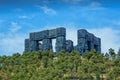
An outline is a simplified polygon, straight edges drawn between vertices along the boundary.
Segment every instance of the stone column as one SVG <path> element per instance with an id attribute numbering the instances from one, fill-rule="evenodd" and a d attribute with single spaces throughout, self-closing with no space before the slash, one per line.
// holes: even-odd
<path id="1" fill-rule="evenodd" d="M 24 42 L 25 46 L 25 52 L 30 52 L 29 48 L 29 44 L 30 40 L 29 39 L 25 39 L 25 44 Z"/>
<path id="2" fill-rule="evenodd" d="M 66 46 L 65 44 L 66 42 L 66 38 L 62 36 L 61 37 L 57 37 L 56 40 L 56 44 L 55 49 L 56 47 L 56 52 L 61 52 L 59 51 L 65 50 Z"/>
<path id="3" fill-rule="evenodd" d="M 73 41 L 69 40 L 66 40 L 66 51 L 70 53 L 71 52 L 72 52 L 74 48 L 73 45 Z"/>
<path id="4" fill-rule="evenodd" d="M 88 33 L 88 37 L 87 42 L 86 42 L 88 47 L 87 50 L 90 51 L 93 49 L 94 49 L 94 35 L 90 33 Z"/>
<path id="5" fill-rule="evenodd" d="M 31 39 L 30 43 L 30 47 L 29 45 L 30 52 L 34 51 L 38 51 L 39 49 L 39 45 L 38 41 L 32 41 Z"/>
<path id="6" fill-rule="evenodd" d="M 51 50 L 52 50 L 52 40 L 50 39 L 43 39 L 42 42 L 42 51 Z"/>
<path id="7" fill-rule="evenodd" d="M 39 49 L 39 44 L 37 39 L 36 41 L 35 34 L 37 33 L 33 32 L 32 33 L 31 32 L 29 36 L 30 36 L 29 46 L 29 50 L 30 52 L 34 51 L 38 51 Z"/>
<path id="8" fill-rule="evenodd" d="M 101 53 L 101 40 L 102 39 L 98 38 L 98 52 Z"/>
<path id="9" fill-rule="evenodd" d="M 85 38 L 79 38 L 78 41 L 79 42 L 78 45 L 78 51 L 81 53 L 79 54 L 83 54 L 85 51 L 85 45 L 86 43 Z"/>
<path id="10" fill-rule="evenodd" d="M 86 41 L 86 35 L 87 31 L 83 29 L 79 30 L 78 30 L 77 34 L 78 40 L 78 50 L 80 54 L 83 54 L 84 53 L 86 48 L 85 49 Z"/>

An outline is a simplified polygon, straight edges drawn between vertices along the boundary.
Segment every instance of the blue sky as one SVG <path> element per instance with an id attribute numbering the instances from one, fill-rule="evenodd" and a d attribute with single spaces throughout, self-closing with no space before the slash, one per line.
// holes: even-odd
<path id="1" fill-rule="evenodd" d="M 31 32 L 38 31 L 60 27 L 61 26 L 66 28 L 67 32 L 67 39 L 70 39 L 74 41 L 74 45 L 78 44 L 77 43 L 77 30 L 80 29 L 86 29 L 90 32 L 94 34 L 102 39 L 102 52 L 107 52 L 109 48 L 113 48 L 117 53 L 117 51 L 120 47 L 120 1 L 118 0 L 70 0 L 0 0 L 0 55 L 12 55 L 12 54 L 17 52 L 22 53 L 24 50 L 24 39 L 29 37 L 29 33 Z"/>

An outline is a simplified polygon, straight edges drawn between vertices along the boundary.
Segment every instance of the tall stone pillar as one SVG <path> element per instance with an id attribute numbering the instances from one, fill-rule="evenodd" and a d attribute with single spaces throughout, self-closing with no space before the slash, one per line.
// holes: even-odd
<path id="1" fill-rule="evenodd" d="M 98 38 L 98 52 L 101 53 L 101 40 L 102 39 Z"/>
<path id="2" fill-rule="evenodd" d="M 85 38 L 79 38 L 78 41 L 79 42 L 78 45 L 78 50 L 80 54 L 83 54 L 85 51 L 85 45 L 86 43 Z"/>
<path id="3" fill-rule="evenodd" d="M 39 46 L 38 41 L 32 41 L 31 39 L 30 43 L 30 47 L 29 45 L 30 52 L 34 51 L 38 51 L 39 50 Z"/>
<path id="4" fill-rule="evenodd" d="M 72 52 L 74 49 L 73 45 L 73 41 L 69 40 L 66 40 L 66 51 L 68 52 Z"/>
<path id="5" fill-rule="evenodd" d="M 51 50 L 52 50 L 52 40 L 50 39 L 43 39 L 42 42 L 42 51 Z"/>
<path id="6" fill-rule="evenodd" d="M 29 39 L 25 39 L 25 52 L 30 52 L 29 47 L 30 40 Z"/>
<path id="7" fill-rule="evenodd" d="M 39 49 L 39 44 L 37 39 L 36 41 L 35 34 L 37 33 L 33 32 L 34 33 L 30 33 L 29 37 L 30 35 L 30 41 L 28 42 L 30 42 L 29 46 L 29 50 L 30 52 L 34 51 L 38 51 Z"/>
<path id="8" fill-rule="evenodd" d="M 56 44 L 55 49 L 56 47 L 56 52 L 61 52 L 59 51 L 65 50 L 66 46 L 65 44 L 66 42 L 66 38 L 62 36 L 61 37 L 57 37 L 56 40 Z"/>
<path id="9" fill-rule="evenodd" d="M 77 33 L 78 37 L 78 50 L 80 54 L 83 54 L 84 53 L 86 48 L 84 47 L 87 47 L 86 42 L 86 35 L 87 31 L 83 29 L 80 30 L 79 29 Z"/>
<path id="10" fill-rule="evenodd" d="M 90 50 L 94 49 L 94 35 L 90 33 L 87 33 L 88 37 L 86 37 L 87 39 L 86 44 L 87 42 L 88 49 L 87 47 L 87 51 L 92 51 Z"/>

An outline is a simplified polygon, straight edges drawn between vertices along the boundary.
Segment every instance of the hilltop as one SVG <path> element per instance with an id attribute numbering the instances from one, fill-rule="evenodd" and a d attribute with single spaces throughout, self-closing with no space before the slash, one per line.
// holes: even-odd
<path id="1" fill-rule="evenodd" d="M 115 54 L 114 50 L 113 49 L 109 49 L 109 52 L 104 55 L 105 54 L 100 54 L 93 50 L 85 53 L 81 56 L 78 52 L 74 51 L 73 51 L 70 53 L 63 51 L 62 51 L 57 54 L 55 54 L 51 51 L 47 51 L 43 52 L 41 51 L 29 52 L 25 52 L 22 54 L 16 53 L 11 56 L 0 56 L 0 80 L 70 80 L 68 79 L 75 80 L 120 80 L 120 49 L 119 52 Z"/>

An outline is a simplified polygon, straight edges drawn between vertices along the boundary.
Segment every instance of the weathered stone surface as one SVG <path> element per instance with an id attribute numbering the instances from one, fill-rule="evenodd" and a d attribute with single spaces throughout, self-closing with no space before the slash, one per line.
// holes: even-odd
<path id="1" fill-rule="evenodd" d="M 101 42 L 100 38 L 95 37 L 94 35 L 90 33 L 83 29 L 79 29 L 81 30 L 78 30 L 78 50 L 82 55 L 85 51 L 89 51 L 93 49 L 96 49 L 96 51 L 101 52 L 101 48 L 100 50 L 101 44 L 100 46 Z"/>
<path id="2" fill-rule="evenodd" d="M 80 29 L 80 31 L 79 29 L 77 34 L 78 34 L 77 38 L 78 36 L 78 40 L 80 38 L 85 38 L 87 33 L 88 32 L 84 29 Z"/>
<path id="3" fill-rule="evenodd" d="M 38 41 L 30 41 L 29 46 L 29 52 L 36 51 L 38 51 L 39 47 Z"/>
<path id="4" fill-rule="evenodd" d="M 56 52 L 58 52 L 62 50 L 65 50 L 65 45 L 66 37 L 65 39 L 66 35 L 66 29 L 62 27 L 58 28 L 49 30 L 46 30 L 38 32 L 34 32 L 30 33 L 30 37 L 29 35 L 30 39 L 29 37 L 30 41 L 29 39 L 29 45 L 28 47 L 28 43 L 26 40 L 25 43 L 25 51 L 31 52 L 32 51 L 43 50 L 41 51 L 51 50 L 52 48 L 52 40 L 50 39 L 56 39 Z M 39 43 L 39 41 L 42 41 L 42 44 Z"/>
<path id="5" fill-rule="evenodd" d="M 44 51 L 48 50 L 52 50 L 53 46 L 52 48 L 52 39 L 56 39 L 56 43 L 55 46 L 56 52 L 58 52 L 62 50 L 67 50 L 65 51 L 71 52 L 72 50 L 76 50 L 80 53 L 82 54 L 86 51 L 89 51 L 93 49 L 96 49 L 96 51 L 101 52 L 101 39 L 97 37 L 96 37 L 92 34 L 88 32 L 86 31 L 88 30 L 82 29 L 78 30 L 77 33 L 78 42 L 76 46 L 73 46 L 73 42 L 70 40 L 66 40 L 66 29 L 62 27 L 58 28 L 49 30 L 40 31 L 38 32 L 34 32 L 30 33 L 29 38 L 30 39 L 26 39 L 25 42 L 25 51 L 30 52 L 40 50 Z M 39 42 L 40 40 L 41 42 L 41 43 Z"/>
<path id="6" fill-rule="evenodd" d="M 29 46 L 30 40 L 29 39 L 25 39 L 25 51 L 28 52 L 29 52 Z"/>
<path id="7" fill-rule="evenodd" d="M 63 36 L 66 37 L 66 29 L 62 27 L 61 28 L 57 28 L 56 31 L 57 37 Z"/>
<path id="8" fill-rule="evenodd" d="M 53 30 L 49 30 L 49 38 L 51 38 L 52 39 L 57 37 L 57 30 L 55 29 L 51 29 Z"/>
<path id="9" fill-rule="evenodd" d="M 43 42 L 42 45 L 42 51 L 51 50 L 52 50 L 52 40 L 50 39 L 43 39 L 42 42 Z"/>
<path id="10" fill-rule="evenodd" d="M 45 30 L 43 31 L 30 33 L 30 40 L 36 40 L 41 41 L 41 40 L 49 38 L 49 30 Z"/>
<path id="11" fill-rule="evenodd" d="M 71 40 L 66 40 L 66 51 L 68 52 L 72 52 L 74 49 L 73 45 L 73 41 Z"/>
<path id="12" fill-rule="evenodd" d="M 30 36 L 30 40 L 35 40 L 35 32 L 31 32 L 33 33 L 30 33 L 29 38 Z"/>
<path id="13" fill-rule="evenodd" d="M 55 45 L 56 52 L 60 52 L 61 50 L 65 50 L 66 47 L 65 42 L 66 41 L 65 37 L 61 36 L 62 37 L 57 37 L 56 40 L 56 47 Z"/>
<path id="14" fill-rule="evenodd" d="M 49 30 L 49 38 L 53 39 L 58 37 L 63 36 L 65 37 L 66 35 L 66 29 L 62 27 L 60 28 Z"/>

